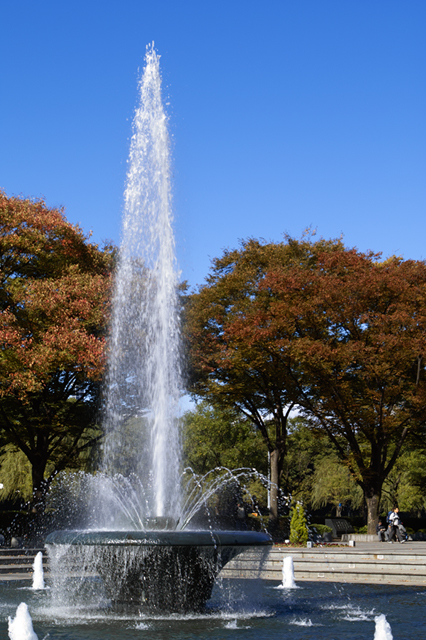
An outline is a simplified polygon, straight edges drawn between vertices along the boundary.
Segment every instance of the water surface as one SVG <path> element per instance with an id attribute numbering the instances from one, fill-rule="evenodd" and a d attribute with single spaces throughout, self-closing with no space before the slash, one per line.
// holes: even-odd
<path id="1" fill-rule="evenodd" d="M 18 605 L 22 601 L 28 604 L 34 628 L 39 640 L 163 640 L 223 640 L 284 640 L 365 640 L 374 638 L 375 616 L 385 614 L 391 626 L 394 640 L 412 640 L 424 637 L 424 621 L 426 617 L 426 589 L 419 587 L 401 587 L 300 582 L 299 588 L 290 590 L 275 589 L 278 583 L 252 580 L 225 580 L 215 587 L 213 595 L 205 614 L 189 616 L 151 616 L 137 612 L 117 614 L 106 608 L 88 606 L 77 608 L 57 608 L 51 590 L 33 591 L 21 583 L 0 583 L 0 638 L 7 638 L 7 616 L 14 616 Z"/>

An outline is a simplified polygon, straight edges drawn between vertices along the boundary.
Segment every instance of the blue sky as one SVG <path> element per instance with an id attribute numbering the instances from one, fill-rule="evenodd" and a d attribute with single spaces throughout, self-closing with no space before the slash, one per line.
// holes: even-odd
<path id="1" fill-rule="evenodd" d="M 9 195 L 44 196 L 49 206 L 64 205 L 69 221 L 77 222 L 98 241 L 109 238 L 119 243 L 122 202 L 132 117 L 137 101 L 137 83 L 147 44 L 153 41 L 160 57 L 173 146 L 174 205 L 178 261 L 184 278 L 192 285 L 203 282 L 211 260 L 226 248 L 237 247 L 239 238 L 256 237 L 279 241 L 285 231 L 297 237 L 310 225 L 326 238 L 343 236 L 346 245 L 419 259 L 426 258 L 425 242 L 426 168 L 426 7 L 424 0 L 301 0 L 245 1 L 145 0 L 98 1 L 8 0 L 0 4 L 0 141 L 0 185 Z"/>

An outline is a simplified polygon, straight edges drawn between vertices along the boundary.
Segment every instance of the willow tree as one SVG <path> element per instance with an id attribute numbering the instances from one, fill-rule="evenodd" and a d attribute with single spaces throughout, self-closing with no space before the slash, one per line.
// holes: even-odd
<path id="1" fill-rule="evenodd" d="M 79 458 L 100 438 L 96 426 L 100 382 L 104 365 L 104 329 L 113 256 L 112 248 L 101 248 L 89 242 L 79 227 L 67 223 L 62 210 L 48 208 L 44 202 L 18 198 L 9 198 L 0 191 L 0 447 L 16 448 L 23 452 L 31 464 L 34 495 L 41 499 L 53 476 L 59 471 L 79 464 Z"/>

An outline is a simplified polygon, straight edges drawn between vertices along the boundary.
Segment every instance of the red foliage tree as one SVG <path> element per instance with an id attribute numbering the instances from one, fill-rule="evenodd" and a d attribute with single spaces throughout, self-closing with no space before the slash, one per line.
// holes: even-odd
<path id="1" fill-rule="evenodd" d="M 257 334 L 257 326 L 252 319 L 263 310 L 267 316 L 271 295 L 261 284 L 269 272 L 302 264 L 307 267 L 315 263 L 317 252 L 335 251 L 341 243 L 320 241 L 314 244 L 307 241 L 298 243 L 289 239 L 286 243 L 265 244 L 252 239 L 242 244 L 241 250 L 226 252 L 222 258 L 215 260 L 206 285 L 189 298 L 185 313 L 185 329 L 190 357 L 191 378 L 190 385 L 193 393 L 223 408 L 232 408 L 250 420 L 263 439 L 270 454 L 271 482 L 271 520 L 278 518 L 278 493 L 287 447 L 287 427 L 290 413 L 298 397 L 297 373 L 293 359 L 284 351 L 276 350 L 276 337 L 272 328 L 269 334 Z"/>
<path id="2" fill-rule="evenodd" d="M 0 191 L 0 445 L 12 444 L 23 451 L 31 463 L 34 492 L 41 499 L 53 476 L 62 469 L 76 465 L 82 452 L 91 447 L 99 436 L 94 431 L 99 395 L 99 386 L 104 366 L 104 330 L 113 259 L 112 247 L 101 249 L 87 240 L 80 228 L 67 222 L 62 210 L 48 208 L 44 202 L 8 197 Z"/>
<path id="3" fill-rule="evenodd" d="M 321 254 L 314 268 L 308 270 L 298 267 L 288 271 L 283 269 L 268 273 L 260 286 L 271 293 L 271 303 L 266 314 L 259 309 L 251 319 L 251 325 L 258 328 L 252 333 L 254 340 L 270 339 L 274 334 L 276 352 L 285 351 L 292 360 L 298 363 L 299 381 L 298 403 L 310 417 L 313 425 L 325 431 L 364 492 L 368 510 L 368 533 L 375 533 L 382 487 L 410 434 L 424 427 L 426 420 L 426 389 L 424 362 L 426 343 L 426 264 L 421 261 L 404 261 L 394 258 L 380 264 L 377 256 L 349 250 Z"/>
<path id="4" fill-rule="evenodd" d="M 325 432 L 363 490 L 367 501 L 369 531 L 374 532 L 382 487 L 410 434 L 423 428 L 426 421 L 426 384 L 424 376 L 426 305 L 426 264 L 421 262 L 392 259 L 380 264 L 377 256 L 346 249 L 338 242 L 299 242 L 289 239 L 286 244 L 263 245 L 249 240 L 240 252 L 233 252 L 216 261 L 206 286 L 191 298 L 188 309 L 187 330 L 193 367 L 192 391 L 212 402 L 232 406 L 249 416 L 264 438 L 271 454 L 273 481 L 279 483 L 285 451 L 286 429 L 289 408 L 296 405 L 310 418 L 312 426 Z"/>

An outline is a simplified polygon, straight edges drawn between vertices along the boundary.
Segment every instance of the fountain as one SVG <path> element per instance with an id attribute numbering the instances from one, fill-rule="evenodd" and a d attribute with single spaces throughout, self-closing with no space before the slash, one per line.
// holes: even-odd
<path id="1" fill-rule="evenodd" d="M 66 547 L 81 568 L 82 557 L 90 557 L 91 570 L 101 576 L 106 593 L 114 606 L 137 605 L 155 611 L 200 611 L 210 597 L 215 577 L 223 565 L 248 546 L 266 546 L 271 544 L 268 534 L 249 531 L 194 531 L 187 528 L 191 519 L 184 515 L 181 485 L 181 449 L 177 419 L 179 397 L 181 390 L 178 281 L 174 250 L 170 179 L 170 147 L 166 117 L 162 104 L 159 59 L 152 45 L 147 51 L 145 69 L 140 82 L 141 103 L 135 114 L 125 197 L 122 237 L 116 276 L 109 345 L 106 401 L 104 426 L 106 431 L 102 473 L 93 479 L 90 527 L 81 531 L 57 531 L 47 536 L 48 547 Z"/>

